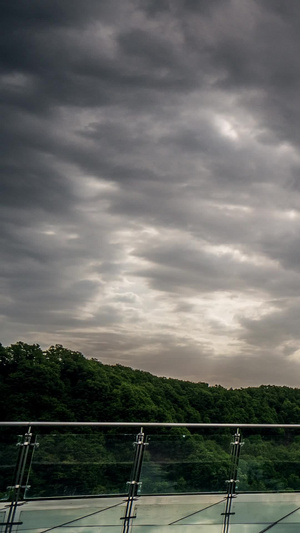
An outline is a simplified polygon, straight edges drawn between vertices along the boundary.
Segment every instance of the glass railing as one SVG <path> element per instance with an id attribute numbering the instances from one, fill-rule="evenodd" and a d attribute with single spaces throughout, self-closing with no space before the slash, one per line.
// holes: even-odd
<path id="1" fill-rule="evenodd" d="M 30 498 L 66 497 L 107 494 L 125 494 L 127 490 L 126 481 L 130 480 L 134 451 L 135 435 L 119 435 L 109 436 L 101 434 L 66 434 L 37 435 L 37 445 L 31 461 L 29 476 L 29 487 L 27 487 L 24 495 L 25 499 Z"/>
<path id="2" fill-rule="evenodd" d="M 98 526 L 112 530 L 137 533 L 152 525 L 155 531 L 169 531 L 172 525 L 181 525 L 180 532 L 199 530 L 223 533 L 239 531 L 260 532 L 274 527 L 274 533 L 298 531 L 300 527 L 300 439 L 300 425 L 175 424 L 135 423 L 34 423 L 0 423 L 0 529 L 0 533 L 19 531 L 39 532 L 53 528 L 70 532 L 87 532 Z"/>
<path id="3" fill-rule="evenodd" d="M 230 439 L 225 435 L 220 443 L 220 438 L 202 433 L 195 434 L 169 435 L 149 435 L 146 440 L 147 447 L 145 451 L 141 476 L 142 485 L 141 489 L 142 493 L 151 494 L 210 492 L 226 492 L 226 481 L 230 467 L 231 458 Z"/>
<path id="4" fill-rule="evenodd" d="M 14 480 L 14 476 L 18 458 L 19 454 L 19 444 L 22 438 L 12 434 L 6 431 L 1 433 L 0 434 L 0 500 L 9 500 L 10 496 L 11 488 L 9 487 L 13 486 Z"/>

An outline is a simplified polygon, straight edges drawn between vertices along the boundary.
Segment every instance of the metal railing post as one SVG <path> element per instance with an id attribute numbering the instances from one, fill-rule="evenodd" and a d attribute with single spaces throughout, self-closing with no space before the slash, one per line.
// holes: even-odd
<path id="1" fill-rule="evenodd" d="M 38 443 L 32 441 L 31 427 L 29 427 L 27 432 L 24 434 L 22 442 L 18 443 L 19 449 L 18 459 L 17 461 L 14 486 L 6 487 L 12 491 L 11 501 L 6 521 L 1 524 L 0 525 L 5 526 L 4 533 L 12 533 L 14 524 L 16 526 L 21 524 L 21 522 L 16 522 L 15 519 L 19 501 L 24 498 L 25 491 L 28 487 L 29 471 L 34 450 Z"/>
<path id="2" fill-rule="evenodd" d="M 129 488 L 126 504 L 125 516 L 120 519 L 125 521 L 123 525 L 122 533 L 128 533 L 133 519 L 137 516 L 133 514 L 134 507 L 134 503 L 137 498 L 138 489 L 140 484 L 140 478 L 143 459 L 144 450 L 146 445 L 145 440 L 145 436 L 143 432 L 143 428 L 141 428 L 140 432 L 137 436 L 135 444 L 136 447 L 135 452 L 134 462 L 132 471 L 131 480 L 128 482 Z"/>
<path id="3" fill-rule="evenodd" d="M 236 496 L 236 485 L 238 481 L 237 477 L 240 454 L 242 444 L 240 430 L 238 428 L 234 436 L 234 442 L 232 442 L 232 458 L 230 476 L 229 480 L 227 481 L 228 485 L 226 503 L 224 515 L 224 519 L 222 533 L 229 533 L 230 517 L 235 513 L 231 511 L 232 505 L 232 501 Z"/>

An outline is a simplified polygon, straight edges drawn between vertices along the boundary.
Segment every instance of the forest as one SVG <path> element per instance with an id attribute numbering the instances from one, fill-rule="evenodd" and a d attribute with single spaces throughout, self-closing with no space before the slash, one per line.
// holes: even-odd
<path id="1" fill-rule="evenodd" d="M 7 347 L 0 345 L 0 420 L 89 421 L 126 421 L 187 422 L 270 423 L 274 424 L 281 423 L 291 424 L 300 423 L 300 389 L 268 385 L 237 389 L 227 389 L 219 385 L 210 386 L 206 383 L 196 383 L 155 376 L 147 372 L 118 365 L 105 365 L 94 359 L 89 359 L 79 352 L 69 350 L 60 345 L 53 346 L 44 352 L 38 344 L 30 345 L 20 342 Z"/>
<path id="2" fill-rule="evenodd" d="M 1 421 L 97 421 L 128 422 L 237 423 L 300 424 L 300 389 L 268 385 L 237 389 L 227 389 L 219 385 L 211 386 L 204 382 L 196 383 L 155 376 L 147 372 L 118 365 L 105 365 L 94 359 L 88 359 L 82 354 L 57 345 L 43 351 L 38 344 L 31 345 L 20 342 L 7 347 L 0 345 L 0 417 Z M 134 450 L 135 429 L 129 431 L 78 429 L 69 430 L 65 427 L 60 430 L 39 431 L 34 437 L 38 443 L 31 465 L 29 497 L 69 496 L 124 492 L 130 475 Z M 148 431 L 142 474 L 144 492 L 151 493 L 225 491 L 231 460 L 232 429 L 191 430 L 180 428 L 159 430 L 153 429 Z M 300 434 L 295 430 L 272 429 L 268 430 L 244 429 L 242 433 L 242 442 L 239 469 L 239 491 L 259 491 L 300 490 Z M 1 480 L 0 493 L 5 500 L 10 497 L 6 487 L 11 483 L 17 452 L 15 444 L 21 430 L 1 427 L 0 456 Z"/>

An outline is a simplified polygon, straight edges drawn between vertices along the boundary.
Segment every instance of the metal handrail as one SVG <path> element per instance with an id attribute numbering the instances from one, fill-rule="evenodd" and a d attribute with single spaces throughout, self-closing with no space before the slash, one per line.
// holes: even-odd
<path id="1" fill-rule="evenodd" d="M 300 429 L 300 424 L 268 424 L 254 423 L 250 424 L 244 423 L 188 423 L 140 422 L 78 422 L 44 421 L 0 421 L 0 426 L 51 426 L 55 427 L 62 426 L 79 426 L 102 427 L 163 427 L 204 428 L 259 428 L 276 429 L 280 428 L 295 429 Z"/>

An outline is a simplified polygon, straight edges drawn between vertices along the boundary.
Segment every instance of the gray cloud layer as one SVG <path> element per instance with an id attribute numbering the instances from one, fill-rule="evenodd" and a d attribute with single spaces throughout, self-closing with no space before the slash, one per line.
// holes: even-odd
<path id="1" fill-rule="evenodd" d="M 21 339 L 47 346 L 58 342 L 108 363 L 118 362 L 158 374 L 237 387 L 269 383 L 297 386 L 300 355 L 300 268 L 300 212 L 299 91 L 300 7 L 297 0 L 285 3 L 274 0 L 150 0 L 71 0 L 44 2 L 11 0 L 2 6 L 0 42 L 1 108 L 1 290 L 0 313 L 4 345 Z"/>

